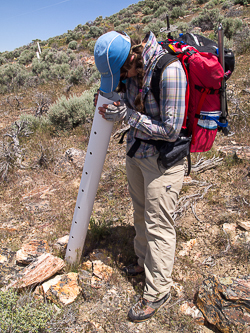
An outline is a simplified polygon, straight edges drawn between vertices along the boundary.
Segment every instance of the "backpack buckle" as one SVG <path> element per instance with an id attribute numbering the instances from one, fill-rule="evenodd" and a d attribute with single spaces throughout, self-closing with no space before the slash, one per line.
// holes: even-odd
<path id="1" fill-rule="evenodd" d="M 196 53 L 198 53 L 194 50 L 190 50 L 188 49 L 184 51 L 184 54 L 190 57 L 191 56 Z"/>

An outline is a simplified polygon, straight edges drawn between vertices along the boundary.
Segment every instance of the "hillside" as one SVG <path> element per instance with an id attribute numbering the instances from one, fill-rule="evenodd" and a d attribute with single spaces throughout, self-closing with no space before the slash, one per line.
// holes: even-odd
<path id="1" fill-rule="evenodd" d="M 216 0 L 179 1 L 145 0 L 132 5 L 109 17 L 99 17 L 93 22 L 78 25 L 74 30 L 39 43 L 41 50 L 40 59 L 35 55 L 38 51 L 37 40 L 12 52 L 0 53 L 0 207 L 1 211 L 0 238 L 0 287 L 6 287 L 28 264 L 16 264 L 16 253 L 25 244 L 33 240 L 46 241 L 48 251 L 55 256 L 64 259 L 64 250 L 55 246 L 58 239 L 69 234 L 79 186 L 94 113 L 93 96 L 98 86 L 100 77 L 94 65 L 93 52 L 95 41 L 102 34 L 113 29 L 126 31 L 130 35 L 143 36 L 148 29 L 155 33 L 159 41 L 166 38 L 166 34 L 159 29 L 166 27 L 166 15 L 169 15 L 174 37 L 186 32 L 200 33 L 216 41 L 218 24 L 223 23 L 225 35 L 225 45 L 234 51 L 236 62 L 235 69 L 227 84 L 230 133 L 226 137 L 220 132 L 211 151 L 201 154 L 192 154 L 192 168 L 190 177 L 186 177 L 175 215 L 175 224 L 177 235 L 176 260 L 173 273 L 174 285 L 170 304 L 159 311 L 153 319 L 145 323 L 135 324 L 128 321 L 126 313 L 143 292 L 144 275 L 133 278 L 125 278 L 121 268 L 134 261 L 133 242 L 134 233 L 131 201 L 128 192 L 125 167 L 125 144 L 119 146 L 117 137 L 111 138 L 95 202 L 81 262 L 77 267 L 64 267 L 63 273 L 77 272 L 82 291 L 72 305 L 63 305 L 59 302 L 54 305 L 40 297 L 37 304 L 34 300 L 34 289 L 27 288 L 17 295 L 0 291 L 0 309 L 3 314 L 0 320 L 0 333 L 24 332 L 127 332 L 131 333 L 168 332 L 219 332 L 218 328 L 210 324 L 201 316 L 199 320 L 192 317 L 185 309 L 197 305 L 197 294 L 204 280 L 213 277 L 235 279 L 250 276 L 249 258 L 250 244 L 250 103 L 250 66 L 250 10 L 250 1 Z M 106 274 L 97 276 L 91 272 L 96 260 L 100 260 L 105 264 Z M 249 327 L 240 324 L 229 328 L 228 332 L 248 332 Z M 18 314 L 12 319 L 19 329 L 10 326 L 11 310 Z M 123 124 L 114 125 L 113 134 L 122 128 Z M 203 161 L 207 161 L 208 166 L 201 165 Z"/>

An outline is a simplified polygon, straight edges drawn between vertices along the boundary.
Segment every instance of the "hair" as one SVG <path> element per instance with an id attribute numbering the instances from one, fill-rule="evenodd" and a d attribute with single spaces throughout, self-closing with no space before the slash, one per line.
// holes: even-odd
<path id="1" fill-rule="evenodd" d="M 120 70 L 121 74 L 126 72 L 131 69 L 135 62 L 136 65 L 137 77 L 139 88 L 139 90 L 141 90 L 143 85 L 143 80 L 145 72 L 144 73 L 144 68 L 142 54 L 143 50 L 142 41 L 138 38 L 135 38 L 131 39 L 131 47 L 130 52 L 125 62 L 121 68 Z M 142 92 L 138 92 L 140 93 L 136 96 L 134 103 L 137 111 L 144 113 L 144 104 L 142 98 Z M 117 88 L 117 92 L 126 92 L 126 86 L 122 81 L 122 79 L 120 79 L 119 84 Z M 134 55 L 134 59 L 132 61 L 131 59 Z M 119 32 L 119 33 L 124 34 L 123 32 Z"/>

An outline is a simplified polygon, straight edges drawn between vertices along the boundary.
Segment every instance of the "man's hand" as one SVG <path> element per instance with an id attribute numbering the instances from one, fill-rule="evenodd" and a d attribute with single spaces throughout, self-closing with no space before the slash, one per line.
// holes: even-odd
<path id="1" fill-rule="evenodd" d="M 119 102 L 115 102 L 112 104 L 105 104 L 101 107 L 98 108 L 100 116 L 101 114 L 103 118 L 109 121 L 113 121 L 114 122 L 123 120 L 124 119 L 126 123 L 130 117 L 135 111 L 127 107 L 125 103 L 122 101 L 117 101 Z"/>

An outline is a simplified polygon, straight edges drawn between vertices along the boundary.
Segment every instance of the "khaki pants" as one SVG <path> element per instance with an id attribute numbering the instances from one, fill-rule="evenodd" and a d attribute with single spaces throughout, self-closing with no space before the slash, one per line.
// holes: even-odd
<path id="1" fill-rule="evenodd" d="M 182 187 L 184 172 L 183 160 L 179 162 L 174 166 L 167 170 L 158 167 L 157 160 L 158 154 L 151 157 L 141 159 L 126 157 L 127 179 L 128 177 L 129 191 L 132 199 L 134 211 L 134 223 L 136 234 L 134 241 L 135 252 L 138 257 L 138 264 L 145 268 L 145 280 L 144 297 L 149 301 L 154 301 L 160 299 L 168 293 L 172 284 L 171 274 L 173 268 L 176 240 L 176 236 L 171 215 L 174 212 L 179 193 Z"/>

